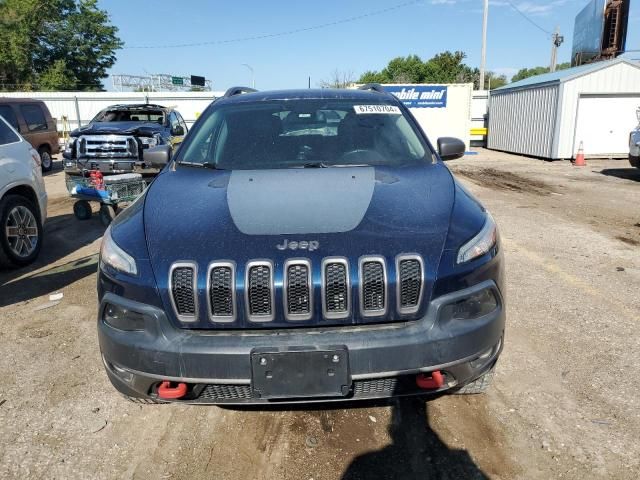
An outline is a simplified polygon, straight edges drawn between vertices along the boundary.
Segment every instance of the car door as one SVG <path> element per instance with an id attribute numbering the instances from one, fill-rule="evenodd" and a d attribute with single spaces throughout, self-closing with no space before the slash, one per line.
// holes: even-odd
<path id="1" fill-rule="evenodd" d="M 9 127 L 8 123 L 0 119 L 0 197 L 10 188 L 15 185 L 30 180 L 31 174 L 29 166 L 27 162 L 31 161 L 30 145 L 25 141 Z"/>
<path id="2" fill-rule="evenodd" d="M 40 105 L 36 103 L 25 103 L 19 105 L 19 111 L 24 121 L 26 127 L 26 131 L 20 131 L 25 138 L 33 147 L 37 149 L 41 146 L 49 143 L 49 127 L 46 116 Z"/>

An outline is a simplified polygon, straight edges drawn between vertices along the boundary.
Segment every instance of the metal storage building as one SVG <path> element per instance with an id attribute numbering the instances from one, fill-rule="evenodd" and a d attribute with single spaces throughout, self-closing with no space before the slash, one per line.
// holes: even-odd
<path id="1" fill-rule="evenodd" d="M 492 91 L 489 105 L 488 148 L 549 159 L 568 159 L 574 157 L 582 141 L 585 155 L 593 157 L 627 157 L 629 132 L 637 125 L 636 110 L 640 105 L 640 64 L 623 58 L 595 63 L 524 79 Z"/>

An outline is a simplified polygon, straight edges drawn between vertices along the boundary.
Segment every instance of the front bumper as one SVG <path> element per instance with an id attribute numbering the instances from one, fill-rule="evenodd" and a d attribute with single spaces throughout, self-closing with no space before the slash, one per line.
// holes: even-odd
<path id="1" fill-rule="evenodd" d="M 445 378 L 444 386 L 430 393 L 461 387 L 479 377 L 494 365 L 501 351 L 505 324 L 505 312 L 501 294 L 493 281 L 486 281 L 473 287 L 438 298 L 431 303 L 427 315 L 418 321 L 384 325 L 314 329 L 281 329 L 269 331 L 206 331 L 175 329 L 160 309 L 128 300 L 110 293 L 105 294 L 100 304 L 98 326 L 99 340 L 105 366 L 110 380 L 118 390 L 128 396 L 157 399 L 157 388 L 161 381 L 182 382 L 189 385 L 189 394 L 179 401 L 189 403 L 225 403 L 238 404 L 275 402 L 258 396 L 252 388 L 251 354 L 257 350 L 286 351 L 298 349 L 332 349 L 338 346 L 347 349 L 351 384 L 348 394 L 337 397 L 280 399 L 276 403 L 322 402 L 386 397 L 426 393 L 415 386 L 415 376 L 421 372 L 441 371 Z M 456 301 L 484 288 L 492 288 L 500 300 L 498 308 L 492 313 L 470 321 L 438 321 L 438 312 L 443 305 Z M 144 315 L 144 331 L 124 331 L 113 328 L 101 320 L 106 303 L 116 304 Z"/>
<path id="2" fill-rule="evenodd" d="M 72 175 L 80 175 L 84 172 L 89 171 L 99 171 L 104 174 L 140 173 L 143 174 L 157 174 L 160 170 L 152 167 L 140 161 L 130 158 L 120 158 L 102 159 L 89 158 L 77 160 L 64 159 L 64 169 L 67 174 Z"/>

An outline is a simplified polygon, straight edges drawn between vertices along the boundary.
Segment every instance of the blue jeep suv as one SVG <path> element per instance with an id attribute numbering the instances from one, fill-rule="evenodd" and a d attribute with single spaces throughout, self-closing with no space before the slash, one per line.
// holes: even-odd
<path id="1" fill-rule="evenodd" d="M 164 168 L 144 194 L 108 227 L 102 243 L 98 282 L 99 307 L 98 322 L 99 342 L 106 371 L 115 388 L 132 400 L 143 402 L 230 403 L 324 402 L 445 392 L 478 393 L 486 390 L 502 347 L 505 324 L 503 261 L 496 224 L 480 203 L 456 181 L 443 161 L 463 156 L 465 143 L 453 138 L 439 138 L 436 151 L 405 105 L 375 84 L 352 90 L 307 90 L 259 92 L 237 86 L 209 105 L 172 159 L 167 145 L 146 150 L 147 161 Z"/>

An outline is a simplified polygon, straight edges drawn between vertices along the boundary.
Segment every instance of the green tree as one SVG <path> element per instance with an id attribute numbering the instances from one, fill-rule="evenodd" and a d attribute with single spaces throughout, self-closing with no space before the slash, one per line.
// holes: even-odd
<path id="1" fill-rule="evenodd" d="M 111 25 L 108 14 L 98 8 L 97 0 L 0 0 L 0 78 L 10 88 L 43 88 L 55 84 L 65 88 L 76 88 L 82 90 L 102 90 L 101 79 L 106 78 L 106 71 L 116 62 L 115 51 L 124 45 L 117 36 L 117 28 Z M 39 82 L 48 82 L 40 87 Z"/>
<path id="2" fill-rule="evenodd" d="M 550 71 L 549 67 L 545 67 L 537 66 L 539 67 L 528 68 L 524 68 L 518 71 L 512 78 L 512 82 L 514 82 L 525 79 L 530 77 L 539 75 L 547 73 Z M 567 69 L 571 67 L 571 63 L 567 62 L 565 63 L 557 64 L 556 70 L 562 70 Z"/>
<path id="3" fill-rule="evenodd" d="M 73 90 L 76 86 L 78 82 L 72 71 L 69 70 L 65 61 L 63 60 L 57 60 L 52 64 L 42 73 L 38 75 L 37 79 L 38 89 L 45 91 L 68 90 Z"/>
<path id="4" fill-rule="evenodd" d="M 458 51 L 454 52 L 446 51 L 436 55 L 427 61 L 423 61 L 418 55 L 410 55 L 406 57 L 398 57 L 391 60 L 385 68 L 378 72 L 374 71 L 367 71 L 360 76 L 359 83 L 449 83 L 470 82 L 474 81 L 474 70 L 462 62 L 466 56 L 463 52 Z"/>

